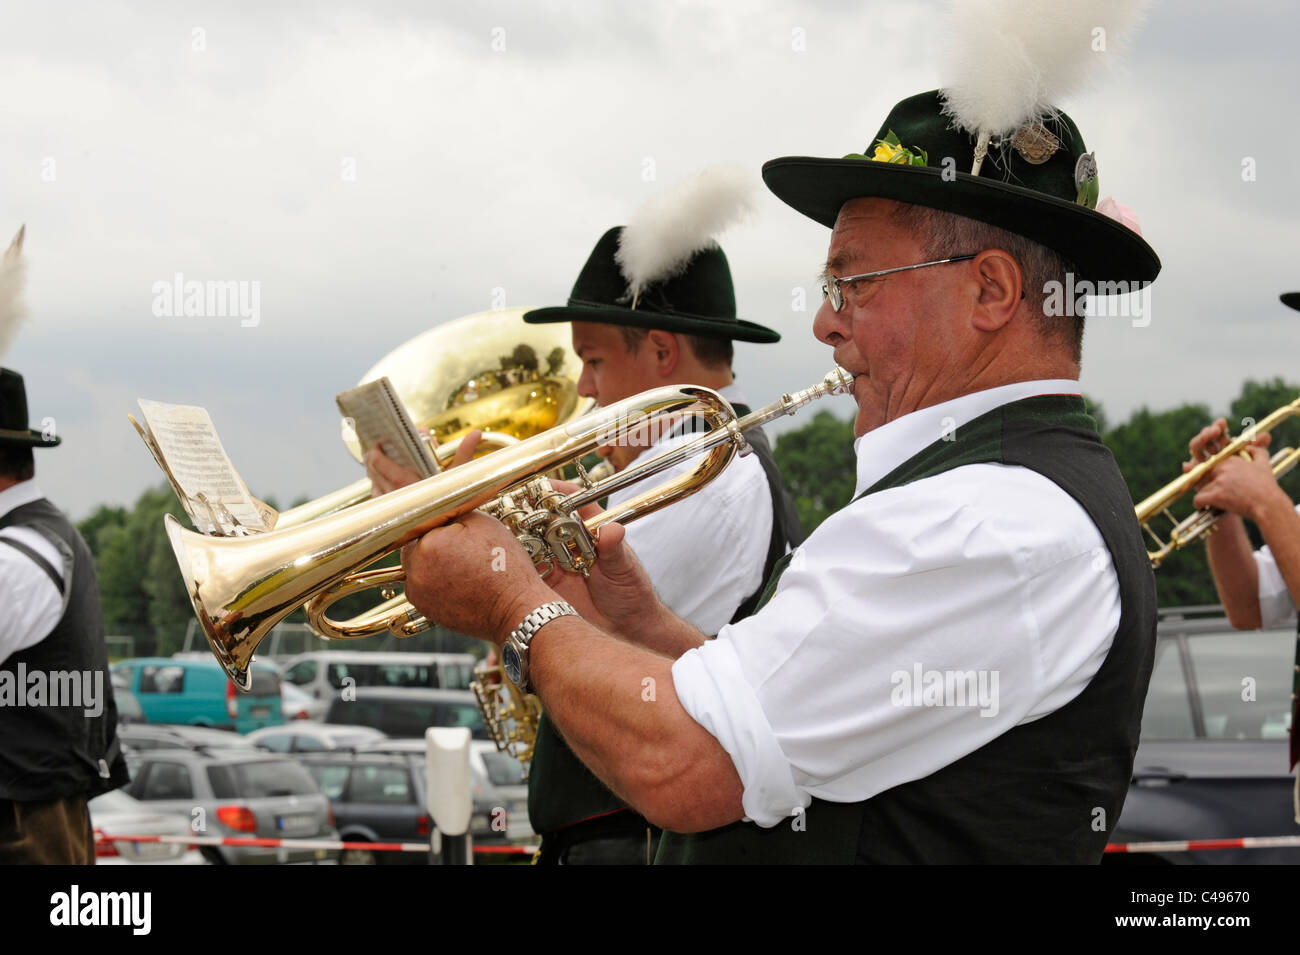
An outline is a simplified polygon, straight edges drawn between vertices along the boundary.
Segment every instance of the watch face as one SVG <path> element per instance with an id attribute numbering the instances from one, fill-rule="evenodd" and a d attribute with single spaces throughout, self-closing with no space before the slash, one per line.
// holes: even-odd
<path id="1" fill-rule="evenodd" d="M 519 685 L 522 677 L 521 659 L 517 649 L 510 643 L 505 643 L 502 648 L 502 665 L 506 675 L 514 684 Z"/>

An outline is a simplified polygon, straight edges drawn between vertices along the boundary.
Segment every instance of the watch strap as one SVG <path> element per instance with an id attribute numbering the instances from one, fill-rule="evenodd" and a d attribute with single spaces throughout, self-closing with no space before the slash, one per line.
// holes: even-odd
<path id="1" fill-rule="evenodd" d="M 544 625 L 559 617 L 569 615 L 579 616 L 577 612 L 569 603 L 563 601 L 553 601 L 541 605 L 526 615 L 518 627 L 509 635 L 526 649 L 535 635 Z"/>

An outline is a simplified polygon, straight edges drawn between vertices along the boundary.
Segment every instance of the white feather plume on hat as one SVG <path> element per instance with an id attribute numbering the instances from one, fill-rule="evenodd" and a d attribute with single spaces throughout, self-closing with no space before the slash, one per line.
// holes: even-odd
<path id="1" fill-rule="evenodd" d="M 26 314 L 26 309 L 23 294 L 25 285 L 26 263 L 21 254 L 25 230 L 25 224 L 20 229 L 0 261 L 0 357 L 4 356 Z"/>
<path id="2" fill-rule="evenodd" d="M 647 201 L 634 213 L 621 233 L 615 258 L 628 284 L 634 307 L 641 292 L 649 285 L 682 273 L 696 253 L 716 244 L 716 236 L 751 216 L 757 210 L 758 178 L 745 168 L 734 165 L 721 165 L 703 169 L 666 192 Z"/>
<path id="3" fill-rule="evenodd" d="M 942 85 L 946 111 L 956 125 L 977 138 L 975 165 L 971 173 L 976 175 L 992 138 L 1009 135 L 1026 123 L 1039 122 L 1052 113 L 1059 102 L 1083 86 L 1096 69 L 1124 46 L 1125 39 L 1144 15 L 1145 0 L 954 0 L 949 23 L 950 38 L 945 59 L 946 74 Z"/>

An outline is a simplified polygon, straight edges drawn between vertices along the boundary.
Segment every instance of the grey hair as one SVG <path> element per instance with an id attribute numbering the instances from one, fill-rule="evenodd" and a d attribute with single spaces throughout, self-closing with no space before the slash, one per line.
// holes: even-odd
<path id="1" fill-rule="evenodd" d="M 1046 340 L 1060 342 L 1068 346 L 1075 362 L 1080 362 L 1084 329 L 1084 316 L 1047 316 L 1043 311 L 1050 283 L 1066 284 L 1066 275 L 1073 270 L 1073 265 L 1058 253 L 1032 240 L 1001 228 L 950 212 L 901 202 L 894 213 L 894 223 L 916 235 L 927 258 L 936 259 L 973 253 L 992 248 L 998 248 L 1010 253 L 1021 267 L 1026 303 L 1031 313 L 1040 318 L 1039 331 Z"/>

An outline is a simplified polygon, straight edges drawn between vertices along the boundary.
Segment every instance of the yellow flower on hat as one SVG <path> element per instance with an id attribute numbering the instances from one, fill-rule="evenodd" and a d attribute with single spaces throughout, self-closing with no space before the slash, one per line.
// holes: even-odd
<path id="1" fill-rule="evenodd" d="M 871 158 L 873 161 L 894 162 L 906 162 L 905 151 L 899 144 L 891 144 L 882 140 L 877 145 Z"/>

